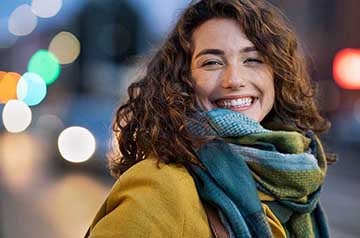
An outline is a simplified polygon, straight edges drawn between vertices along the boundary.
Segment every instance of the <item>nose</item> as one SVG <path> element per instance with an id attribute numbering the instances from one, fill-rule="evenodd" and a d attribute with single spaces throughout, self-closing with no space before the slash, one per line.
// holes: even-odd
<path id="1" fill-rule="evenodd" d="M 233 65 L 228 65 L 224 73 L 222 80 L 222 87 L 225 88 L 233 88 L 238 89 L 236 88 L 244 87 L 246 84 L 245 76 L 241 71 L 239 66 Z"/>

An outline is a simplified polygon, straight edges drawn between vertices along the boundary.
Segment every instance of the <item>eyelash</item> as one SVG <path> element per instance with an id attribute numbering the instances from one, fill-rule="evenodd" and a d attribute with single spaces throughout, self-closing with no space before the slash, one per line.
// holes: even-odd
<path id="1" fill-rule="evenodd" d="M 209 61 L 205 62 L 202 66 L 206 66 L 218 64 L 220 65 L 224 65 L 223 64 L 217 61 Z"/>
<path id="2" fill-rule="evenodd" d="M 255 58 L 249 58 L 245 60 L 244 63 L 257 63 L 261 64 L 264 62 L 260 60 Z M 223 63 L 216 61 L 209 61 L 205 62 L 202 66 L 208 66 L 217 64 L 219 65 L 223 65 Z"/>
<path id="3" fill-rule="evenodd" d="M 264 62 L 260 60 L 255 58 L 249 58 L 244 61 L 245 62 L 251 62 L 258 63 L 262 64 Z"/>

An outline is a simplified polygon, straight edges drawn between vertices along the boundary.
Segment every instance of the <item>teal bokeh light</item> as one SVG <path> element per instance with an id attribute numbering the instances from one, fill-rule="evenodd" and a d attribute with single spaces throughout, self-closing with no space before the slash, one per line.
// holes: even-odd
<path id="1" fill-rule="evenodd" d="M 53 83 L 58 77 L 60 73 L 61 69 L 60 65 L 58 60 L 54 54 L 46 50 L 41 49 L 43 50 L 38 50 L 31 58 L 28 65 L 28 72 L 36 73 L 36 74 L 40 75 L 43 80 L 45 81 L 46 85 L 49 85 Z"/>
<path id="2" fill-rule="evenodd" d="M 39 75 L 35 73 L 28 72 L 23 75 L 22 76 L 19 81 L 17 87 L 17 98 L 23 101 L 29 106 L 33 106 L 39 104 L 45 97 L 47 93 L 47 87 L 45 81 Z"/>

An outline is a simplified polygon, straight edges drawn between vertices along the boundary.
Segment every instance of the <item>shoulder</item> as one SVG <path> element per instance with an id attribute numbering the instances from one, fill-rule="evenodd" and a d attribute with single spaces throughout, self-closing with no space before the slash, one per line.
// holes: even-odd
<path id="1" fill-rule="evenodd" d="M 173 235 L 178 233 L 180 238 L 184 236 L 179 235 L 183 233 L 200 231 L 200 233 L 208 234 L 210 232 L 207 221 L 207 218 L 198 195 L 193 179 L 185 167 L 181 165 L 158 163 L 156 158 L 149 157 L 135 165 L 128 170 L 116 181 L 106 201 L 103 205 L 96 217 L 92 225 L 93 233 L 101 233 L 110 227 L 114 227 L 110 233 L 126 235 L 132 237 L 178 237 Z M 191 224 L 199 224 L 200 230 Z M 153 236 L 149 233 L 158 234 Z M 117 237 L 109 235 L 108 237 Z"/>
<path id="2" fill-rule="evenodd" d="M 118 195 L 126 191 L 128 193 L 133 195 L 142 194 L 142 196 L 151 196 L 160 195 L 163 197 L 172 198 L 176 203 L 176 201 L 180 202 L 184 196 L 176 196 L 181 194 L 185 195 L 194 196 L 196 195 L 196 188 L 191 176 L 185 167 L 181 165 L 158 163 L 157 159 L 151 156 L 133 166 L 129 169 L 117 180 L 112 189 L 108 199 L 109 203 L 115 206 L 118 201 Z"/>
<path id="3" fill-rule="evenodd" d="M 115 191 L 120 185 L 126 181 L 133 180 L 146 179 L 146 180 L 158 183 L 162 188 L 167 187 L 166 184 L 175 183 L 180 185 L 184 183 L 192 181 L 192 177 L 184 166 L 180 164 L 166 164 L 162 162 L 158 162 L 157 158 L 153 156 L 150 156 L 133 166 L 129 169 L 118 179 L 113 188 Z"/>

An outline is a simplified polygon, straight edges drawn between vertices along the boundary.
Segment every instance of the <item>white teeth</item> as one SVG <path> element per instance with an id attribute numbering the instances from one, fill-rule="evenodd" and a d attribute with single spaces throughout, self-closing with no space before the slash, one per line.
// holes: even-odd
<path id="1" fill-rule="evenodd" d="M 252 101 L 252 98 L 240 98 L 242 99 L 228 100 L 223 100 L 218 102 L 218 105 L 222 107 L 227 108 L 234 107 L 247 106 L 251 105 Z"/>

